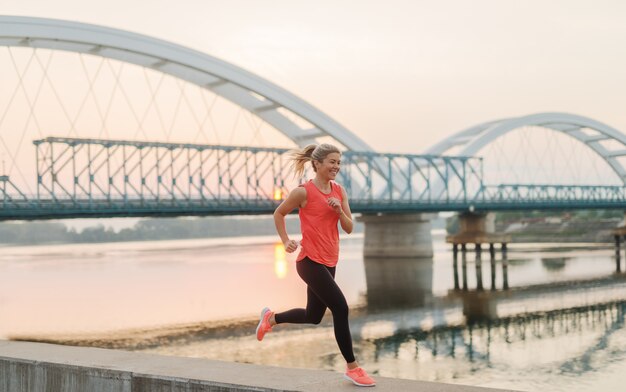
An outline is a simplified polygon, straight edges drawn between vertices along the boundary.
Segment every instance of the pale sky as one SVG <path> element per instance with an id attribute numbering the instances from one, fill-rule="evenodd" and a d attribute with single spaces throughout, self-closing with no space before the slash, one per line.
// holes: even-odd
<path id="1" fill-rule="evenodd" d="M 626 67 L 626 2 L 615 0 L 547 0 L 505 1 L 501 0 L 387 1 L 306 1 L 121 0 L 94 1 L 74 0 L 2 0 L 0 14 L 56 18 L 109 26 L 157 37 L 199 50 L 240 66 L 277 84 L 316 106 L 380 151 L 419 153 L 445 136 L 475 124 L 495 119 L 548 111 L 560 111 L 589 116 L 625 132 Z"/>

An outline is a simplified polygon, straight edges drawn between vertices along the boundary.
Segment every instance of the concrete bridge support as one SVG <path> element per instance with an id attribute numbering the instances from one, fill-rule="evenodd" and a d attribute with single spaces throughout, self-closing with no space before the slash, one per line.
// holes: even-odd
<path id="1" fill-rule="evenodd" d="M 507 243 L 511 240 L 510 235 L 502 233 L 495 233 L 495 213 L 478 213 L 468 212 L 459 214 L 459 233 L 446 237 L 446 242 L 454 244 L 484 244 Z"/>
<path id="2" fill-rule="evenodd" d="M 357 219 L 365 224 L 364 251 L 364 260 L 367 286 L 368 306 L 373 309 L 422 306 L 428 303 L 432 296 L 433 262 L 433 247 L 431 233 L 431 220 L 434 214 L 363 215 Z"/>
<path id="3" fill-rule="evenodd" d="M 431 220 L 435 214 L 363 214 L 358 220 L 365 223 L 364 257 L 378 257 L 431 258 L 433 254 L 433 249 L 431 233 Z"/>
<path id="4" fill-rule="evenodd" d="M 496 291 L 496 249 L 494 244 L 500 243 L 502 255 L 501 261 L 502 269 L 502 287 L 505 291 L 509 289 L 508 280 L 508 268 L 507 243 L 511 241 L 510 235 L 502 233 L 495 233 L 495 214 L 491 213 L 467 213 L 459 214 L 459 233 L 446 237 L 446 242 L 453 244 L 453 253 L 454 291 L 463 298 L 463 314 L 469 322 L 497 318 L 496 304 L 494 297 L 485 290 L 483 279 L 483 265 L 482 254 L 484 248 L 489 250 L 489 261 L 490 291 Z M 467 244 L 474 244 L 475 257 L 476 289 L 469 290 L 467 282 Z M 458 275 L 458 257 L 459 247 L 461 254 L 462 286 L 459 281 Z"/>

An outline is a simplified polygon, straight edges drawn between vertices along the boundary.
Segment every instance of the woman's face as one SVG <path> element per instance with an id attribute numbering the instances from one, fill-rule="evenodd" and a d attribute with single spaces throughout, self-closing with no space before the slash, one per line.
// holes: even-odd
<path id="1" fill-rule="evenodd" d="M 326 156 L 322 162 L 316 161 L 317 175 L 329 180 L 335 180 L 336 177 L 340 169 L 341 159 L 341 154 L 337 153 L 331 153 Z"/>

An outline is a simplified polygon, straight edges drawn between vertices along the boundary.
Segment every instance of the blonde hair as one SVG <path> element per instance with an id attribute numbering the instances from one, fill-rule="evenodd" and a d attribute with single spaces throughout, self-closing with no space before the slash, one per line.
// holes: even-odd
<path id="1" fill-rule="evenodd" d="M 314 172 L 318 171 L 312 161 L 317 161 L 322 162 L 330 153 L 337 153 L 341 154 L 341 152 L 338 148 L 330 144 L 324 143 L 319 145 L 313 144 L 308 145 L 302 149 L 292 151 L 291 158 L 295 177 L 300 177 L 304 174 L 306 162 L 311 162 Z"/>

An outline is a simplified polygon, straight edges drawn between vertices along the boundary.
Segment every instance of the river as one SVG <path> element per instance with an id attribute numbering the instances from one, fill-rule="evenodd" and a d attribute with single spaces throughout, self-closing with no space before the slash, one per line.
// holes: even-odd
<path id="1" fill-rule="evenodd" d="M 441 231 L 434 231 L 435 257 L 431 260 L 363 260 L 363 235 L 356 234 L 342 239 L 341 258 L 336 278 L 351 307 L 351 326 L 358 360 L 374 375 L 535 391 L 621 391 L 626 380 L 626 280 L 616 274 L 613 247 L 582 244 L 515 244 L 509 245 L 507 279 L 514 296 L 502 291 L 503 273 L 500 252 L 495 263 L 497 318 L 466 324 L 461 299 L 454 291 L 452 252 Z M 0 338 L 36 340 L 127 349 L 148 352 L 282 366 L 342 370 L 344 365 L 333 338 L 331 318 L 327 316 L 320 326 L 279 326 L 260 344 L 253 337 L 256 316 L 265 305 L 277 311 L 305 305 L 305 287 L 294 269 L 294 254 L 286 254 L 273 236 L 146 242 L 0 247 Z M 486 293 L 490 295 L 490 255 L 483 254 L 482 273 Z M 468 256 L 468 287 L 476 288 L 475 260 L 472 251 Z"/>

